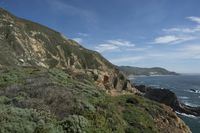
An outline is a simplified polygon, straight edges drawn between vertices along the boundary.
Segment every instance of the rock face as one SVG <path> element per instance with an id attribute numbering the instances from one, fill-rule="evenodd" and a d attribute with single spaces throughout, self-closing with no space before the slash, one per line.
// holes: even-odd
<path id="1" fill-rule="evenodd" d="M 167 133 L 191 133 L 190 129 L 186 126 L 182 120 L 177 117 L 170 107 L 158 103 L 135 94 L 136 90 L 122 73 L 113 65 L 104 58 L 98 53 L 84 48 L 74 41 L 66 38 L 59 33 L 44 26 L 22 19 L 16 17 L 4 10 L 0 8 L 0 115 L 0 132 L 29 133 L 107 133 L 130 133 L 137 132 L 158 133 L 162 132 Z M 112 96 L 107 93 L 105 92 L 111 92 Z"/>
<path id="2" fill-rule="evenodd" d="M 174 110 L 180 112 L 180 113 L 184 113 L 196 116 L 200 116 L 200 107 L 194 107 L 188 106 L 184 104 L 179 102 L 177 97 L 175 93 L 167 89 L 157 89 L 149 87 L 147 87 L 143 85 L 138 85 L 140 86 L 135 86 L 137 89 L 143 93 L 145 97 L 158 102 L 163 103 L 169 106 Z"/>
<path id="3" fill-rule="evenodd" d="M 47 68 L 51 68 L 55 67 L 63 69 L 70 69 L 75 72 L 79 72 L 86 73 L 94 77 L 98 85 L 107 89 L 115 89 L 119 91 L 126 90 L 135 91 L 135 89 L 131 86 L 129 81 L 117 70 L 117 68 L 104 58 L 98 53 L 84 48 L 76 42 L 63 36 L 62 34 L 39 24 L 22 19 L 14 16 L 8 12 L 0 8 L 0 67 L 7 66 L 39 66 Z"/>

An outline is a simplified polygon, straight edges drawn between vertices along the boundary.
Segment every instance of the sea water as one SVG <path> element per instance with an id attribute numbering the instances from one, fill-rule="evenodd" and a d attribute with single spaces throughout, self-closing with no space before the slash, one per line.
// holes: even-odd
<path id="1" fill-rule="evenodd" d="M 141 84 L 157 88 L 164 88 L 169 89 L 174 92 L 175 92 L 179 100 L 187 105 L 195 107 L 198 106 L 200 106 L 200 75 L 180 75 L 176 76 L 145 76 L 129 77 L 132 83 L 139 85 L 141 85 Z M 182 114 L 177 112 L 177 113 L 182 120 L 188 125 L 193 133 L 200 133 L 200 117 L 196 117 L 191 115 Z"/>

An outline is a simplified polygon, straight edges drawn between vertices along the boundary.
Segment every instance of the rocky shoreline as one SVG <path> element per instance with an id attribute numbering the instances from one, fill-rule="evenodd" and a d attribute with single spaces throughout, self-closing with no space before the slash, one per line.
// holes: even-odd
<path id="1" fill-rule="evenodd" d="M 176 111 L 180 113 L 184 113 L 189 115 L 193 115 L 199 117 L 200 115 L 200 107 L 194 107 L 186 105 L 178 100 L 176 94 L 168 89 L 162 88 L 157 89 L 157 88 L 150 87 L 143 85 L 136 85 L 135 88 L 139 90 L 143 96 L 147 98 L 164 104 L 171 107 L 174 111 Z"/>

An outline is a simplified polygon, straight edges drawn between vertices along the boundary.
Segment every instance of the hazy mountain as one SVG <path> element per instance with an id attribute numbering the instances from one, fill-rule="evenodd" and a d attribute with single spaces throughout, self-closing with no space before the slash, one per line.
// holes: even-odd
<path id="1" fill-rule="evenodd" d="M 123 71 L 126 75 L 144 75 L 148 76 L 155 75 L 178 75 L 178 73 L 169 71 L 163 68 L 158 67 L 148 68 L 133 67 L 131 66 L 119 66 L 119 70 Z"/>

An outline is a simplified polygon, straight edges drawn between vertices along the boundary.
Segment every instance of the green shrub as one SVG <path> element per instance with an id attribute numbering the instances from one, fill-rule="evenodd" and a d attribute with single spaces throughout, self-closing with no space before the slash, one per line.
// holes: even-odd
<path id="1" fill-rule="evenodd" d="M 62 130 L 60 126 L 56 124 L 56 122 L 54 119 L 54 118 L 49 117 L 49 115 L 45 113 L 39 112 L 41 113 L 34 111 L 36 110 L 28 109 L 22 109 L 10 106 L 2 105 L 0 105 L 1 110 L 0 111 L 0 132 L 5 133 L 62 133 Z"/>
<path id="2" fill-rule="evenodd" d="M 87 126 L 88 128 L 89 126 L 89 122 L 85 117 L 78 115 L 70 115 L 59 124 L 62 125 L 62 127 L 65 132 L 66 133 L 86 133 Z"/>

